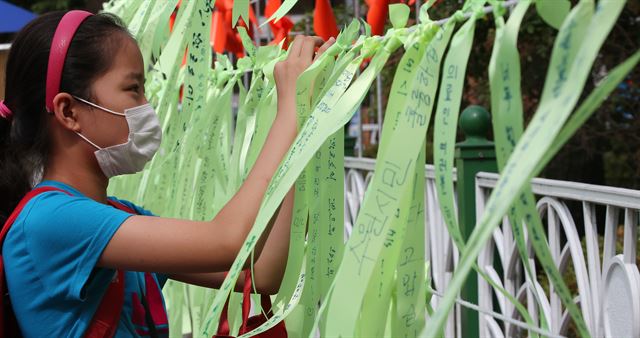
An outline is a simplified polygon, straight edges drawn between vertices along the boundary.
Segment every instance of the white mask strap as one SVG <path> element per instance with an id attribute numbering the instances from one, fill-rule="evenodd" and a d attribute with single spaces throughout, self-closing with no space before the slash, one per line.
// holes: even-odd
<path id="1" fill-rule="evenodd" d="M 109 113 L 121 116 L 127 116 L 123 113 L 119 113 L 103 107 L 91 102 L 81 98 L 74 95 L 72 95 L 74 98 L 80 101 L 98 109 L 100 109 Z"/>
<path id="2" fill-rule="evenodd" d="M 99 150 L 102 150 L 102 148 L 101 148 L 87 138 L 83 135 L 79 133 L 76 132 L 77 135 L 79 136 L 87 142 Z"/>

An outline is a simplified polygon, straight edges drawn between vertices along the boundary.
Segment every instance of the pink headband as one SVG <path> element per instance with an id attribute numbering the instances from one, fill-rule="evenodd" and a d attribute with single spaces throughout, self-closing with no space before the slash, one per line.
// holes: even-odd
<path id="1" fill-rule="evenodd" d="M 4 100 L 0 100 L 0 118 L 3 118 L 9 120 L 11 119 L 13 115 L 12 111 L 8 108 L 4 102 Z"/>
<path id="2" fill-rule="evenodd" d="M 80 10 L 72 10 L 65 14 L 59 23 L 54 34 L 50 50 L 47 72 L 46 85 L 46 99 L 45 97 L 46 108 L 48 112 L 53 112 L 53 98 L 59 93 L 62 74 L 64 64 L 69 46 L 75 33 L 80 25 L 85 19 L 93 14 L 89 12 Z"/>

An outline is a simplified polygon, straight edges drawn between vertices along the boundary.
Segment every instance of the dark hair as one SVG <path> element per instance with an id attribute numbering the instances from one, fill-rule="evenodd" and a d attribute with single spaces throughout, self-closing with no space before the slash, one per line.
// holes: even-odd
<path id="1" fill-rule="evenodd" d="M 50 144 L 45 105 L 46 76 L 50 47 L 56 27 L 65 13 L 59 11 L 45 14 L 33 20 L 18 33 L 11 47 L 6 67 L 5 105 L 13 112 L 13 119 L 0 119 L 0 226 L 5 221 L 20 200 L 32 187 L 39 178 L 47 161 Z M 87 18 L 76 31 L 68 50 L 61 79 L 60 91 L 88 98 L 92 97 L 91 84 L 109 69 L 123 37 L 132 37 L 120 19 L 111 14 L 101 13 Z"/>

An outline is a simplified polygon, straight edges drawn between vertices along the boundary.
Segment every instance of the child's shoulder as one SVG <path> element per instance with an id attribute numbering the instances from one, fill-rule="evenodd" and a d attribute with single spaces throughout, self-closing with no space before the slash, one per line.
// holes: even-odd
<path id="1" fill-rule="evenodd" d="M 76 240 L 81 241 L 83 236 L 91 237 L 95 233 L 102 231 L 106 233 L 115 231 L 124 220 L 130 215 L 109 205 L 98 202 L 83 195 L 71 187 L 58 182 L 44 182 L 36 186 L 36 188 L 46 186 L 58 189 L 43 192 L 31 198 L 20 212 L 13 225 L 10 234 L 27 236 L 34 243 L 51 241 L 52 238 L 56 238 L 61 242 Z M 131 203 L 126 200 L 121 203 Z M 138 208 L 136 205 L 131 208 Z"/>
<path id="2" fill-rule="evenodd" d="M 87 206 L 94 205 L 97 207 L 104 207 L 104 205 L 87 197 L 71 186 L 61 182 L 53 180 L 45 180 L 38 184 L 35 188 L 44 187 L 49 187 L 56 188 L 56 190 L 52 190 L 41 193 L 33 198 L 33 203 L 29 202 L 32 206 L 37 204 L 39 208 L 44 204 L 56 208 L 60 208 L 59 204 L 66 204 L 73 200 L 83 200 Z M 113 196 L 107 196 L 110 200 L 121 203 L 134 210 L 139 214 L 143 215 L 154 216 L 154 214 L 142 207 L 137 205 L 131 201 Z M 78 211 L 78 205 L 75 203 L 74 208 Z"/>
<path id="3" fill-rule="evenodd" d="M 45 191 L 33 197 L 25 206 L 17 220 L 28 220 L 28 223 L 33 225 L 44 224 L 48 226 L 59 221 L 63 221 L 68 224 L 72 220 L 86 219 L 94 216 L 100 218 L 109 217 L 122 218 L 123 216 L 117 216 L 121 211 L 117 211 L 111 206 L 105 205 L 85 196 L 74 188 L 61 182 L 55 181 L 44 181 L 34 187 L 52 187 L 57 189 L 55 190 Z M 109 196 L 109 199 L 119 202 L 133 209 L 139 214 L 153 216 L 151 212 L 127 200 Z"/>
<path id="4" fill-rule="evenodd" d="M 28 218 L 32 221 L 42 221 L 49 222 L 54 221 L 53 216 L 58 216 L 68 211 L 77 212 L 81 210 L 80 205 L 76 202 L 83 197 L 73 191 L 71 191 L 61 184 L 53 184 L 49 182 L 43 182 L 34 188 L 47 187 L 52 187 L 57 189 L 40 192 L 31 198 L 24 206 L 18 218 Z M 68 205 L 69 209 L 66 208 Z"/>

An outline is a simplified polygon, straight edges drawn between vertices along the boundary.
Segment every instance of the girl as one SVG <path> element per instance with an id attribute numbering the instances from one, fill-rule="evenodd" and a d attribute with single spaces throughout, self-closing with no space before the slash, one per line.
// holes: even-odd
<path id="1" fill-rule="evenodd" d="M 79 337 L 89 333 L 107 302 L 115 303 L 120 314 L 111 330 L 119 337 L 167 335 L 167 319 L 160 290 L 168 278 L 206 287 L 219 287 L 253 224 L 269 181 L 296 135 L 295 83 L 298 75 L 314 61 L 314 48 L 321 46 L 318 55 L 327 49 L 334 40 L 323 43 L 319 38 L 296 36 L 287 59 L 277 64 L 275 70 L 278 104 L 278 112 L 262 151 L 242 187 L 211 221 L 160 218 L 128 201 L 106 196 L 109 177 L 140 171 L 152 157 L 160 143 L 160 128 L 156 115 L 144 96 L 144 69 L 141 53 L 135 41 L 116 17 L 106 14 L 91 15 L 82 11 L 54 12 L 38 17 L 19 32 L 12 46 L 7 65 L 5 102 L 0 103 L 0 225 L 4 223 L 25 194 L 33 188 L 55 188 L 32 197 L 17 216 L 4 241 L 2 251 L 10 299 L 22 334 L 27 337 Z M 255 279 L 258 292 L 270 294 L 277 292 L 286 264 L 293 194 L 291 190 L 256 246 Z M 124 285 L 124 296 L 117 296 L 117 285 Z M 244 278 L 240 276 L 236 289 L 241 290 Z"/>

